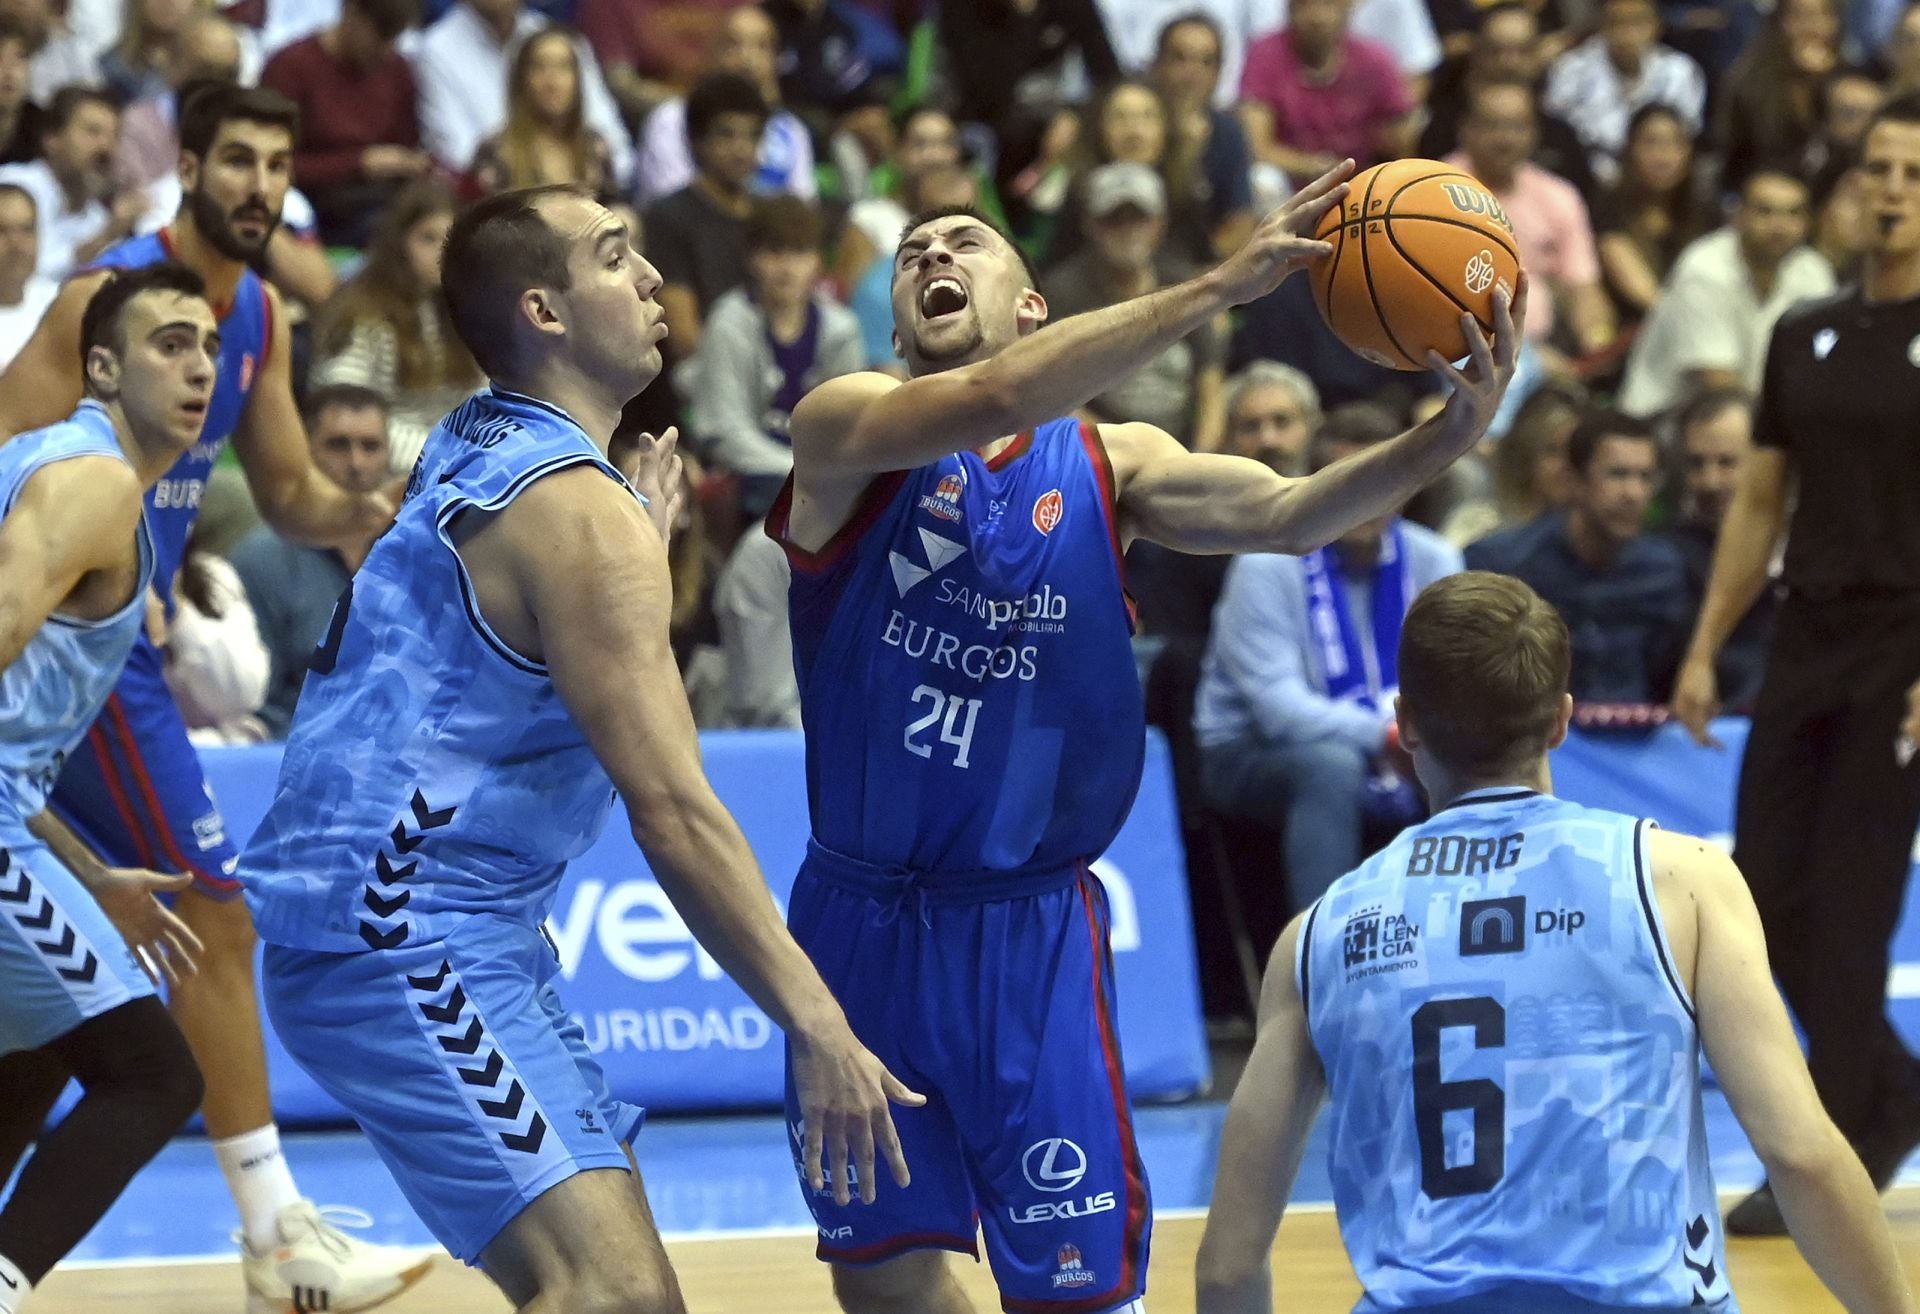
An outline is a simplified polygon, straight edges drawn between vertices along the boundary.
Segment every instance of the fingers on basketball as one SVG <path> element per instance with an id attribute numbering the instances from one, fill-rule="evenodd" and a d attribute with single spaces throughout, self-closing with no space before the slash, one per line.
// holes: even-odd
<path id="1" fill-rule="evenodd" d="M 1311 269 L 1315 303 L 1333 333 L 1364 358 L 1393 370 L 1427 370 L 1430 350 L 1449 362 L 1467 359 L 1473 351 L 1462 317 L 1471 316 L 1484 335 L 1496 334 L 1495 289 L 1503 279 L 1510 288 L 1520 286 L 1521 272 L 1511 225 L 1497 201 L 1471 176 L 1435 160 L 1402 160 L 1374 167 L 1354 179 L 1341 205 L 1326 212 L 1313 235 L 1332 244 L 1334 253 Z"/>

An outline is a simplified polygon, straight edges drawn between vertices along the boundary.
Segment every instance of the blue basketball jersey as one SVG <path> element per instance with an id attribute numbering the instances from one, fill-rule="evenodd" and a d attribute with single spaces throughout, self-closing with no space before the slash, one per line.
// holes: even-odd
<path id="1" fill-rule="evenodd" d="M 147 493 L 147 513 L 157 552 L 155 587 L 171 608 L 172 589 L 210 472 L 239 422 L 271 343 L 272 324 L 266 287 L 250 267 L 243 272 L 229 307 L 216 307 L 221 337 L 215 385 L 201 437 Z M 172 251 L 165 229 L 114 245 L 97 258 L 92 268 L 139 268 L 172 258 Z"/>
<path id="2" fill-rule="evenodd" d="M 451 522 L 465 510 L 499 512 L 541 477 L 582 464 L 622 478 L 565 412 L 530 397 L 491 389 L 475 395 L 441 421 L 425 445 L 394 526 L 380 538 L 342 596 L 303 687 L 269 813 L 241 856 L 240 875 L 258 931 L 268 943 L 333 952 L 394 948 L 413 939 L 441 940 L 465 915 L 491 913 L 538 923 L 547 916 L 566 862 L 588 848 L 604 828 L 613 797 L 610 781 L 541 665 L 517 654 L 494 634 L 478 610 L 451 536 Z"/>
<path id="3" fill-rule="evenodd" d="M 104 705 L 144 624 L 146 591 L 154 575 L 155 547 L 143 516 L 137 535 L 138 582 L 127 604 L 105 619 L 86 620 L 54 614 L 28 643 L 19 658 L 0 672 L 0 817 L 21 821 L 41 811 L 65 760 Z M 127 460 L 105 411 L 98 402 L 84 401 L 70 419 L 20 436 L 0 446 L 0 521 L 12 511 L 29 477 L 52 462 L 95 455 Z"/>
<path id="4" fill-rule="evenodd" d="M 1367 1294 L 1356 1310 L 1380 1312 L 1462 1301 L 1484 1311 L 1615 1308 L 1734 1310 L 1706 1141 L 1696 1021 L 1667 949 L 1645 855 L 1648 823 L 1521 789 L 1477 791 L 1448 806 L 1335 883 L 1308 914 L 1295 965 L 1315 1047 L 1324 1063 L 1330 1094 L 1330 1170 L 1343 1239 Z"/>
<path id="5" fill-rule="evenodd" d="M 1061 868 L 1102 853 L 1128 814 L 1142 773 L 1145 715 L 1131 647 L 1131 607 L 1123 591 L 1111 471 L 1097 434 L 1063 418 L 1023 435 L 991 462 L 967 451 L 877 479 L 846 526 L 817 553 L 785 545 L 794 566 L 789 608 L 804 726 L 810 812 L 815 843 L 859 862 L 923 872 L 1013 873 Z M 784 543 L 789 484 L 769 519 L 769 532 Z"/>

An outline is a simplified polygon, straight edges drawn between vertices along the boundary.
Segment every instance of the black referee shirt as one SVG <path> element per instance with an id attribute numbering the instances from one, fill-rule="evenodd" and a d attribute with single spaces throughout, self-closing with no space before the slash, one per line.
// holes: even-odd
<path id="1" fill-rule="evenodd" d="M 1770 341 L 1755 422 L 1755 444 L 1789 452 L 1798 488 L 1784 564 L 1784 580 L 1791 593 L 1815 599 L 1850 594 L 1912 593 L 1920 597 L 1920 298 L 1869 304 L 1855 288 L 1841 294 L 1800 305 L 1781 318 Z"/>

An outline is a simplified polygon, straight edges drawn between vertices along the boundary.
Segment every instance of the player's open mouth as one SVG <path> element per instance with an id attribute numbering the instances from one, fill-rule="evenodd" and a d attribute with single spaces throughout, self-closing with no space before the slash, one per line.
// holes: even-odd
<path id="1" fill-rule="evenodd" d="M 965 310 L 969 303 L 967 289 L 956 279 L 944 276 L 933 279 L 922 290 L 920 296 L 920 309 L 924 319 L 931 321 Z"/>
<path id="2" fill-rule="evenodd" d="M 204 400 L 182 403 L 181 410 L 197 419 L 205 416 L 209 404 Z"/>

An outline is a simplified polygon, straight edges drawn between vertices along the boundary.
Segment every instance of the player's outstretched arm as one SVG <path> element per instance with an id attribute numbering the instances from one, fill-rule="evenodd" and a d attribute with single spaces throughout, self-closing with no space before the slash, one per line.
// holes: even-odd
<path id="1" fill-rule="evenodd" d="M 234 432 L 234 447 L 262 518 L 281 534 L 312 547 L 325 548 L 359 544 L 392 521 L 401 489 L 399 485 L 379 493 L 351 494 L 324 476 L 312 462 L 306 429 L 293 396 L 288 321 L 278 291 L 264 284 L 269 303 L 270 341 L 260 374 Z"/>
<path id="2" fill-rule="evenodd" d="M 1325 1096 L 1325 1075 L 1310 1038 L 1304 1005 L 1294 979 L 1294 954 L 1304 922 L 1303 914 L 1283 932 L 1268 964 L 1262 995 L 1256 1043 L 1231 1102 L 1220 1142 L 1219 1166 L 1196 1266 L 1198 1314 L 1272 1314 L 1270 1253 L 1315 1117 Z"/>
<path id="3" fill-rule="evenodd" d="M 0 441 L 63 420 L 74 412 L 83 397 L 83 366 L 80 348 L 82 319 L 87 303 L 110 274 L 105 271 L 77 276 L 67 281 L 43 315 L 33 334 L 0 376 Z"/>
<path id="4" fill-rule="evenodd" d="M 1444 409 L 1429 421 L 1303 478 L 1287 478 L 1248 458 L 1188 451 L 1163 431 L 1145 424 L 1102 425 L 1101 432 L 1113 465 L 1123 537 L 1141 537 L 1179 551 L 1195 553 L 1282 552 L 1300 554 L 1322 547 L 1357 525 L 1392 512 L 1482 438 L 1512 378 L 1529 292 L 1525 274 L 1510 300 L 1503 287 L 1495 293 L 1495 336 L 1490 343 L 1470 316 L 1464 318 L 1472 356 L 1464 372 L 1435 357 L 1431 365 L 1454 385 Z"/>
<path id="5" fill-rule="evenodd" d="M 142 487 L 132 467 L 110 456 L 73 457 L 46 465 L 28 478 L 0 526 L 0 671 L 12 665 L 57 607 L 91 571 L 111 568 L 123 560 L 141 515 Z"/>
<path id="6" fill-rule="evenodd" d="M 815 1185 L 822 1184 L 822 1153 L 839 1202 L 850 1199 L 845 1167 L 851 1155 L 865 1201 L 875 1198 L 875 1145 L 885 1153 L 899 1186 L 909 1184 L 888 1102 L 922 1103 L 856 1040 L 837 1002 L 784 925 L 747 842 L 704 775 L 694 722 L 669 643 L 671 584 L 662 537 L 636 499 L 595 469 L 582 467 L 541 478 L 462 550 L 472 570 L 477 554 L 505 565 L 532 621 L 554 685 L 626 804 L 633 832 L 656 877 L 702 946 L 790 1037 L 807 1136 L 807 1163 Z"/>
<path id="7" fill-rule="evenodd" d="M 1259 223 L 1244 246 L 1219 266 L 1183 284 L 1061 321 L 1029 335 L 985 361 L 903 382 L 877 372 L 850 375 L 824 383 L 794 408 L 790 428 L 800 480 L 862 476 L 917 466 L 1013 434 L 1072 411 L 1133 374 L 1220 313 L 1270 293 L 1293 271 L 1331 252 L 1330 244 L 1304 236 L 1346 195 L 1349 160 L 1296 194 Z"/>
<path id="8" fill-rule="evenodd" d="M 1697 943 L 1693 991 L 1702 1045 L 1734 1113 L 1761 1160 L 1795 1242 L 1820 1279 L 1851 1314 L 1912 1314 L 1914 1301 L 1877 1195 L 1863 1166 L 1822 1107 L 1768 965 L 1763 930 L 1747 884 L 1730 859 L 1702 841 L 1654 831 L 1651 851 L 1662 908 L 1695 907 Z"/>

